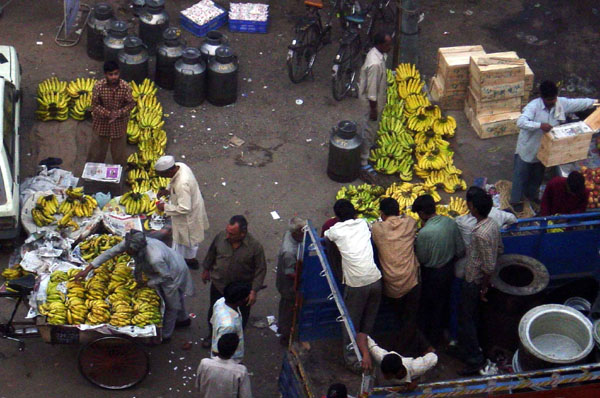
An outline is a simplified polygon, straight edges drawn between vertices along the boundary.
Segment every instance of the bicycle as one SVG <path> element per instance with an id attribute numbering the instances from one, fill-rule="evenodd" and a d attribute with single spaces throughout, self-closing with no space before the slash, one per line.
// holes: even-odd
<path id="1" fill-rule="evenodd" d="M 305 4 L 307 9 L 307 14 L 295 25 L 295 36 L 288 48 L 288 54 L 286 60 L 290 80 L 294 83 L 298 83 L 302 81 L 311 73 L 316 58 L 316 54 L 327 44 L 331 42 L 331 23 L 335 10 L 336 16 L 340 17 L 347 14 L 350 5 L 349 0 L 331 0 L 332 8 L 327 12 L 328 16 L 325 24 L 323 24 L 319 10 L 323 8 L 323 4 L 321 0 L 305 0 Z M 344 18 L 341 18 L 342 24 L 342 29 L 345 22 Z"/>
<path id="2" fill-rule="evenodd" d="M 395 37 L 397 18 L 397 14 L 396 3 L 392 0 L 374 0 L 366 10 L 343 16 L 349 25 L 340 42 L 340 46 L 334 60 L 334 64 L 332 68 L 332 95 L 338 102 L 346 97 L 355 83 L 357 72 L 361 65 L 365 54 L 372 46 L 375 34 L 381 30 L 388 32 L 393 39 Z M 360 33 L 364 22 L 367 21 L 367 26 L 366 35 L 368 39 L 367 47 L 363 47 L 363 45 Z"/>

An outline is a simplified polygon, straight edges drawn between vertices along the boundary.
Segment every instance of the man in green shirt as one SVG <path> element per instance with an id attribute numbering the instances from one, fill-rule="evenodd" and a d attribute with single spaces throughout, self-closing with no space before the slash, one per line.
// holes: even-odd
<path id="1" fill-rule="evenodd" d="M 421 266 L 421 278 L 422 292 L 420 313 L 420 321 L 422 330 L 431 343 L 435 346 L 442 344 L 443 330 L 447 325 L 448 319 L 448 307 L 451 285 L 454 274 L 454 261 L 465 254 L 465 247 L 457 224 L 449 217 L 436 214 L 436 207 L 434 199 L 429 195 L 424 195 L 417 198 L 413 204 L 412 210 L 418 214 L 424 225 L 418 233 L 415 246 L 417 258 Z"/>

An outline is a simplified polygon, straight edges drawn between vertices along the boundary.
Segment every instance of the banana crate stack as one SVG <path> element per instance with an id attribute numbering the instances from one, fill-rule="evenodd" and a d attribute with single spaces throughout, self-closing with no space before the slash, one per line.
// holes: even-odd
<path id="1" fill-rule="evenodd" d="M 464 107 L 466 116 L 480 138 L 484 139 L 519 133 L 516 122 L 521 113 L 522 107 L 528 102 L 533 87 L 534 75 L 524 59 L 520 58 L 516 52 L 501 52 L 482 55 L 471 55 L 469 63 L 469 86 L 467 90 L 467 96 Z"/>

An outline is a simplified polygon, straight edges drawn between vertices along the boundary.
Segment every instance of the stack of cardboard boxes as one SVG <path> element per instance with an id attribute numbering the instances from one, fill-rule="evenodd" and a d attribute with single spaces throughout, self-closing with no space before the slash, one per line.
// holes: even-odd
<path id="1" fill-rule="evenodd" d="M 431 97 L 446 110 L 465 110 L 468 119 L 480 138 L 486 138 L 519 133 L 516 123 L 522 108 L 529 100 L 533 87 L 534 75 L 524 59 L 520 59 L 515 52 L 507 52 L 486 54 L 481 46 L 462 46 L 458 47 L 440 48 L 438 52 L 438 69 L 431 82 Z"/>
<path id="2" fill-rule="evenodd" d="M 467 91 L 469 84 L 469 63 L 471 55 L 477 56 L 486 54 L 483 47 L 479 45 L 474 46 L 466 46 L 439 48 L 438 53 L 438 65 L 436 74 L 431 81 L 431 97 L 445 110 L 460 110 L 464 109 L 464 103 L 467 95 Z"/>

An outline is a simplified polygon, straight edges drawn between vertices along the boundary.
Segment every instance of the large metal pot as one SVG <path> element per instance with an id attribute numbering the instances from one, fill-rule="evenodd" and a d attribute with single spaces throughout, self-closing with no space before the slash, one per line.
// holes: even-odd
<path id="1" fill-rule="evenodd" d="M 135 36 L 128 36 L 124 42 L 124 49 L 119 52 L 118 61 L 121 78 L 126 81 L 134 81 L 140 85 L 144 79 L 148 77 L 148 61 L 149 57 L 144 44 L 141 39 Z"/>
<path id="2" fill-rule="evenodd" d="M 146 0 L 146 5 L 139 17 L 139 36 L 148 48 L 149 54 L 155 54 L 157 45 L 161 40 L 163 31 L 169 26 L 169 16 L 165 9 L 165 0 Z"/>
<path id="3" fill-rule="evenodd" d="M 209 62 L 207 77 L 207 98 L 210 103 L 217 106 L 225 106 L 233 103 L 237 100 L 238 82 L 238 68 L 237 59 L 229 47 L 225 46 L 221 46 L 216 50 L 215 57 Z"/>
<path id="4" fill-rule="evenodd" d="M 215 31 L 209 31 L 207 34 L 205 39 L 200 47 L 203 59 L 208 63 L 215 55 L 218 48 L 226 43 L 225 36 L 221 32 Z"/>
<path id="5" fill-rule="evenodd" d="M 175 67 L 174 100 L 180 105 L 188 107 L 194 107 L 200 105 L 205 100 L 206 82 L 206 65 L 202 59 L 200 51 L 197 48 L 189 47 L 184 50 L 181 58 L 176 62 Z"/>
<path id="6" fill-rule="evenodd" d="M 592 334 L 592 323 L 578 311 L 563 305 L 549 304 L 533 308 L 524 315 L 519 325 L 520 350 L 519 361 L 523 370 L 529 370 L 549 368 L 581 362 L 590 354 L 594 346 Z"/>
<path id="7" fill-rule="evenodd" d="M 145 6 L 146 0 L 132 0 L 131 2 L 132 10 L 134 15 L 139 17 L 143 12 Z"/>
<path id="8" fill-rule="evenodd" d="M 163 41 L 158 45 L 157 51 L 155 81 L 160 87 L 167 89 L 173 89 L 175 76 L 175 64 L 180 58 L 185 47 L 185 43 L 181 36 L 180 28 L 170 27 L 163 32 Z"/>
<path id="9" fill-rule="evenodd" d="M 87 24 L 87 53 L 89 57 L 98 60 L 102 60 L 104 55 L 103 51 L 104 47 L 103 41 L 108 31 L 113 15 L 112 7 L 107 3 L 97 3 L 95 6 Z"/>
<path id="10" fill-rule="evenodd" d="M 128 28 L 127 24 L 123 21 L 117 20 L 111 20 L 107 36 L 103 40 L 104 47 L 103 51 L 104 57 L 104 61 L 113 61 L 118 62 L 118 57 L 119 51 L 124 48 L 124 41 L 127 35 Z"/>
<path id="11" fill-rule="evenodd" d="M 358 177 L 360 166 L 360 159 L 362 139 L 357 133 L 357 124 L 351 121 L 345 120 L 338 123 L 338 124 L 332 131 L 330 138 L 327 173 L 332 180 L 339 182 L 350 182 L 354 180 Z"/>

